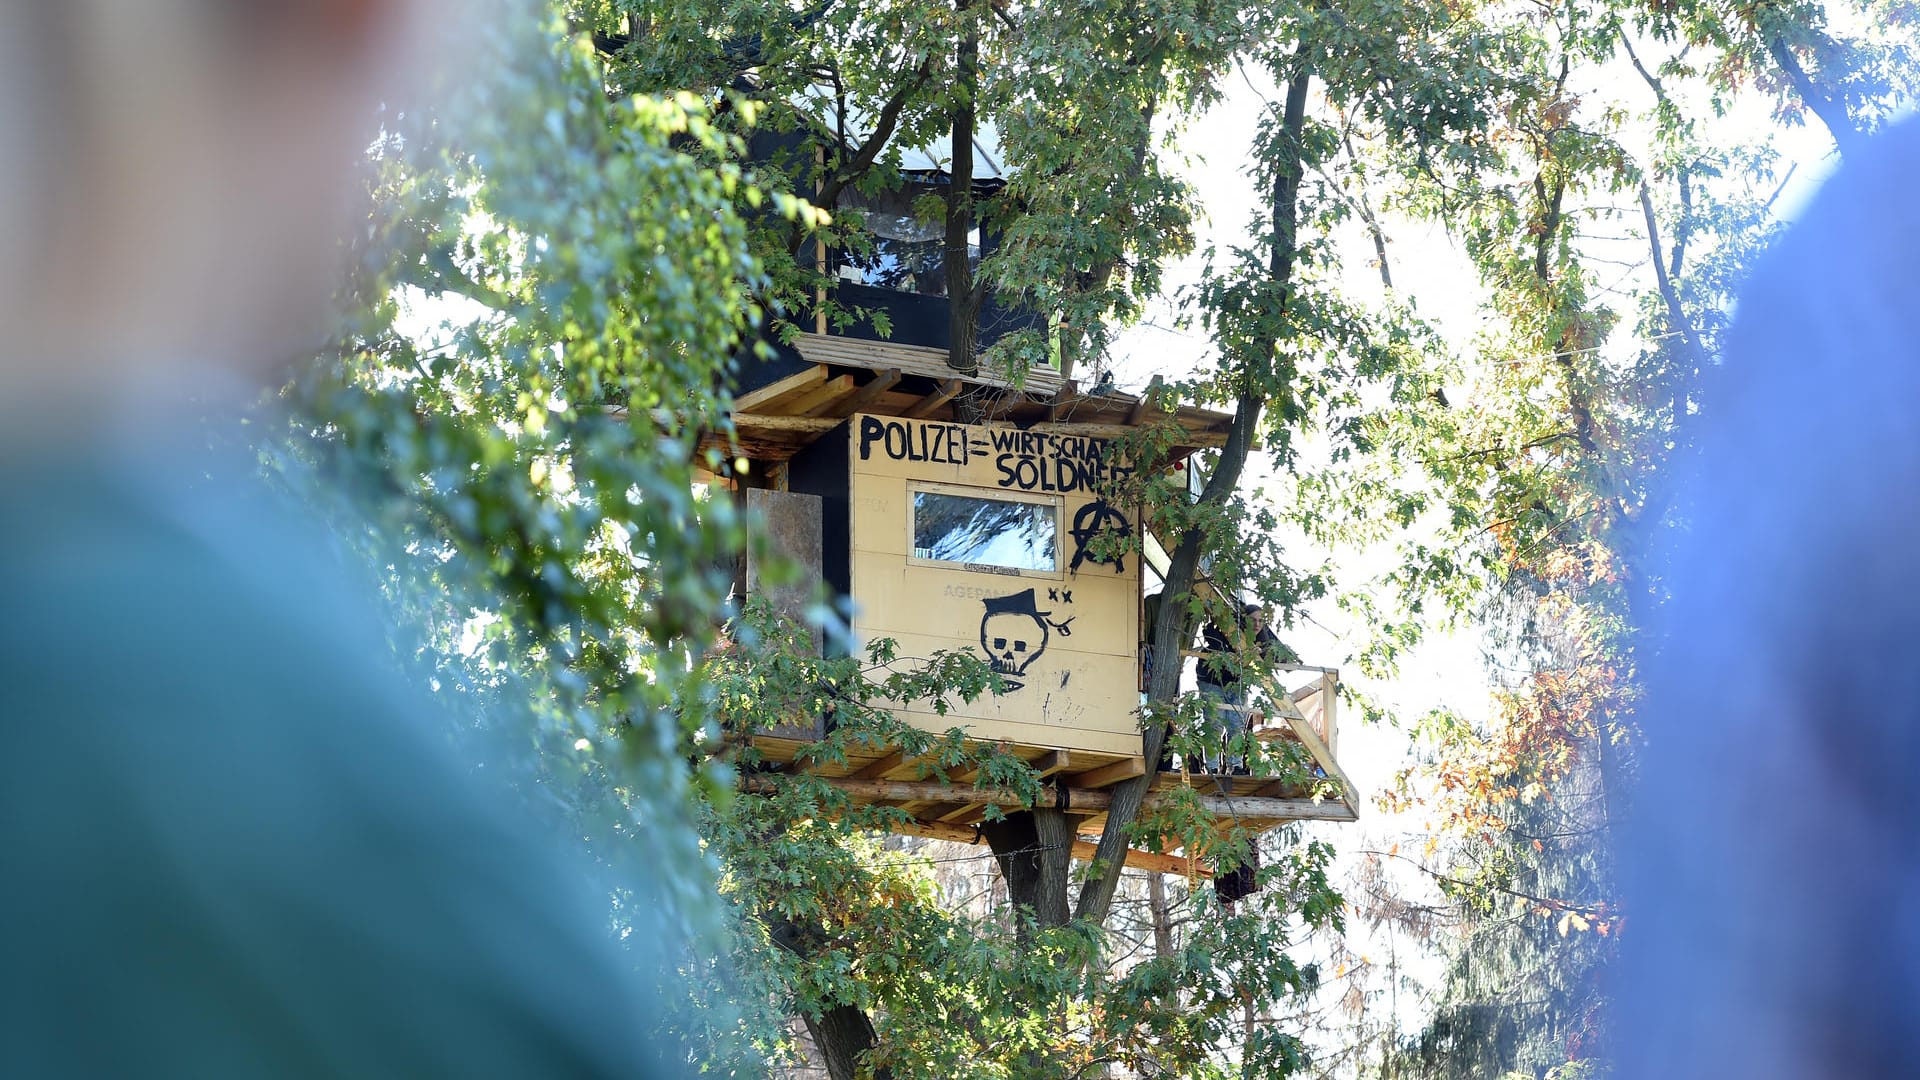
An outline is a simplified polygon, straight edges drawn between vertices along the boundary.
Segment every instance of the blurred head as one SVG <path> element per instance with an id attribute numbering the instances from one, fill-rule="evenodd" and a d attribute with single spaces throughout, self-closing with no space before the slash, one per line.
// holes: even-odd
<path id="1" fill-rule="evenodd" d="M 140 385 L 231 371 L 256 379 L 309 346 L 338 261 L 338 242 L 359 152 L 376 130 L 378 103 L 391 99 L 421 15 L 417 0 L 27 0 L 0 6 L 0 403 L 0 409 L 54 419 Z"/>

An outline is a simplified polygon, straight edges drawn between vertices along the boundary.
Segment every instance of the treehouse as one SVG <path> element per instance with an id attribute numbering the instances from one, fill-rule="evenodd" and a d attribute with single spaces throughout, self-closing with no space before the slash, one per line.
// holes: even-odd
<path id="1" fill-rule="evenodd" d="M 1192 407 L 1157 413 L 1144 399 L 1100 386 L 1083 392 L 1043 366 L 1017 381 L 980 358 L 971 372 L 950 367 L 946 296 L 927 286 L 934 253 L 898 214 L 855 205 L 883 240 L 859 258 L 818 252 L 840 305 L 885 311 L 892 335 L 883 340 L 865 320 L 830 335 L 824 319 L 739 373 L 731 437 L 711 434 L 709 443 L 747 466 L 719 482 L 765 517 L 778 554 L 808 569 L 812 579 L 784 588 L 767 587 L 752 564 L 743 569 L 744 586 L 796 615 L 820 582 L 851 601 L 853 636 L 861 643 L 892 638 L 902 659 L 944 650 L 971 650 L 998 672 L 1006 689 L 937 714 L 927 702 L 897 702 L 900 719 L 935 733 L 962 726 L 970 737 L 1015 751 L 1048 779 L 1054 804 L 1078 815 L 1081 835 L 1098 835 L 1115 786 L 1157 768 L 1141 754 L 1142 629 L 1145 594 L 1156 591 L 1167 559 L 1157 537 L 1142 534 L 1136 509 L 1103 500 L 1102 484 L 1131 466 L 1113 450 L 1113 439 L 1148 422 L 1176 424 L 1175 462 L 1224 443 L 1232 416 Z M 1177 786 L 1192 786 L 1211 810 L 1258 830 L 1298 819 L 1354 820 L 1357 798 L 1335 760 L 1337 672 L 1295 665 L 1282 670 L 1297 685 L 1260 687 L 1249 711 L 1255 737 L 1300 743 L 1329 784 L 1303 785 L 1249 776 L 1157 772 L 1148 804 Z M 790 726 L 744 733 L 771 771 L 807 770 L 860 800 L 902 807 L 918 834 L 969 841 L 989 804 L 1013 808 L 1018 801 L 958 776 L 939 784 L 903 749 L 876 746 L 841 765 L 814 765 L 796 752 L 825 733 L 818 718 L 800 718 Z M 978 343 L 982 349 L 1014 327 L 1037 325 L 1029 314 L 1000 309 L 989 295 L 979 306 Z M 1128 863 L 1192 873 L 1192 863 L 1135 851 Z M 992 197 L 999 180 L 979 177 L 994 155 L 980 150 L 975 162 L 975 197 Z M 936 162 L 907 179 L 918 191 L 937 191 L 942 178 Z M 1134 538 L 1125 552 L 1095 538 L 1115 532 Z"/>

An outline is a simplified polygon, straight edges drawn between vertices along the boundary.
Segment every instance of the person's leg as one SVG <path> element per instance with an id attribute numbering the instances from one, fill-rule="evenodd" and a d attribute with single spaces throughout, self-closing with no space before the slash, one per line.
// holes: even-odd
<path id="1" fill-rule="evenodd" d="M 1223 750 L 1221 774 L 1244 771 L 1246 759 L 1244 747 L 1241 743 L 1248 729 L 1247 698 L 1244 686 L 1240 684 L 1227 691 L 1223 703 L 1226 707 L 1221 710 L 1224 729 L 1222 743 Z"/>
<path id="2" fill-rule="evenodd" d="M 1207 682 L 1199 682 L 1199 690 L 1204 699 L 1203 720 L 1206 726 L 1203 743 L 1207 748 L 1202 760 L 1203 771 L 1208 774 L 1216 774 L 1222 764 L 1220 751 L 1222 744 L 1220 736 L 1226 722 L 1225 717 L 1230 710 L 1221 707 L 1230 703 L 1235 692 L 1231 689 Z"/>

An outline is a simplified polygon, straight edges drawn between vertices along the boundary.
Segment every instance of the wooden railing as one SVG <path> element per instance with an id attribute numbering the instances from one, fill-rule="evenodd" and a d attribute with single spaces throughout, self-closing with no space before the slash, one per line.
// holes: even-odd
<path id="1" fill-rule="evenodd" d="M 1259 693 L 1243 705 L 1220 705 L 1216 707 L 1241 712 L 1247 716 L 1249 734 L 1255 739 L 1294 739 L 1303 744 L 1325 775 L 1340 785 L 1343 800 L 1354 814 L 1358 814 L 1358 792 L 1335 758 L 1338 735 L 1338 669 L 1304 664 L 1275 663 L 1267 677 L 1252 681 Z M 1281 679 L 1304 672 L 1312 677 L 1288 692 Z M 1205 656 L 1206 652 L 1186 650 L 1182 656 L 1189 659 Z"/>
<path id="2" fill-rule="evenodd" d="M 1254 719 L 1248 727 L 1257 734 L 1263 730 L 1277 733 L 1291 729 L 1293 723 L 1275 723 L 1281 720 L 1299 722 L 1312 730 L 1331 757 L 1337 745 L 1338 669 L 1297 663 L 1278 663 L 1271 666 L 1271 676 L 1253 683 L 1262 693 L 1262 697 L 1243 706 L 1220 706 L 1226 709 L 1244 712 Z M 1312 679 L 1291 691 L 1285 691 L 1279 681 L 1284 674 L 1311 673 Z M 1182 657 L 1191 660 L 1209 655 L 1206 651 L 1183 650 Z M 1287 715 L 1289 705 L 1293 715 Z"/>

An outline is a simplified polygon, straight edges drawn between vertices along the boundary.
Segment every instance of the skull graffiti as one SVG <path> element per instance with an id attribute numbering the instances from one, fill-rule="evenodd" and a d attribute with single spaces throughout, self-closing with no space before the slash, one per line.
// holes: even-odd
<path id="1" fill-rule="evenodd" d="M 1051 613 L 1037 611 L 1034 590 L 1028 589 L 1012 595 L 982 599 L 985 609 L 980 626 L 979 641 L 992 669 L 1001 676 L 1008 689 L 1019 689 L 1025 684 L 1021 679 L 1045 650 L 1051 632 L 1045 616 Z"/>

